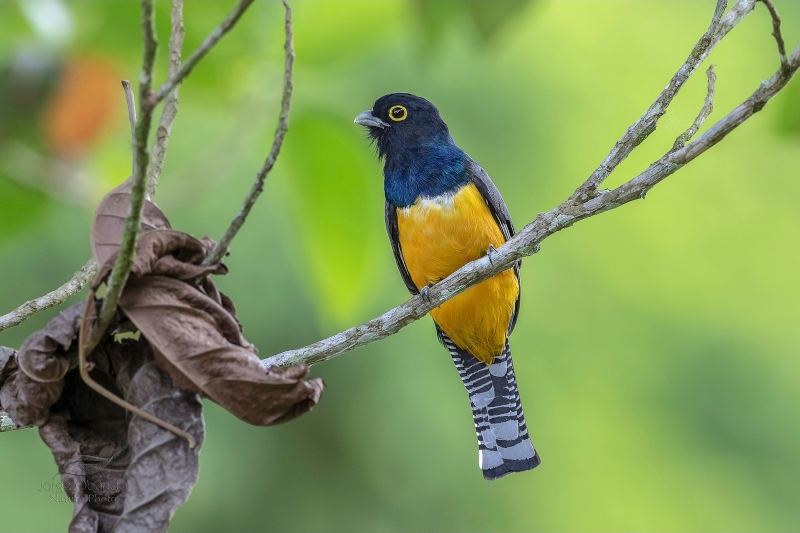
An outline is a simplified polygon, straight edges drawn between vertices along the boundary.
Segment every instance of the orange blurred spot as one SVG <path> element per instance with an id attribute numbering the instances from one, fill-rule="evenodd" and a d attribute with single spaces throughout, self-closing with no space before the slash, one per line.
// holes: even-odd
<path id="1" fill-rule="evenodd" d="M 43 116 L 45 136 L 59 156 L 75 156 L 87 150 L 109 127 L 117 117 L 118 105 L 123 99 L 118 76 L 114 68 L 106 62 L 95 59 L 70 60 L 65 66 L 56 88 L 48 103 Z"/>

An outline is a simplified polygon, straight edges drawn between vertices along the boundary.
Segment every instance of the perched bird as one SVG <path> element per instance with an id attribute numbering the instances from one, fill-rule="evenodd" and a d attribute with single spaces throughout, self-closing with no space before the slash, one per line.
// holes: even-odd
<path id="1" fill-rule="evenodd" d="M 497 188 L 483 169 L 455 144 L 436 107 L 425 99 L 406 93 L 395 93 L 378 98 L 372 109 L 358 115 L 354 122 L 367 128 L 384 163 L 385 221 L 397 265 L 403 280 L 411 293 L 426 296 L 428 287 L 440 281 L 467 263 L 492 253 L 515 233 L 509 212 Z M 531 443 L 523 414 L 508 341 L 518 316 L 520 300 L 519 267 L 518 263 L 514 268 L 500 273 L 464 292 L 431 311 L 439 339 L 449 351 L 469 395 L 479 444 L 479 465 L 486 479 L 496 479 L 509 473 L 530 470 L 539 465 L 540 459 Z"/>

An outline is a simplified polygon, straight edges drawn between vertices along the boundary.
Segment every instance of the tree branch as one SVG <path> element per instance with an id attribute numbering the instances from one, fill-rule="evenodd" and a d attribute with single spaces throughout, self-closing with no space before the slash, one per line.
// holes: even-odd
<path id="1" fill-rule="evenodd" d="M 147 194 L 153 197 L 163 167 L 173 123 L 178 111 L 179 101 L 178 94 L 179 88 L 177 85 L 174 90 L 167 95 L 161 115 L 159 126 L 156 132 L 156 138 L 147 179 Z M 181 57 L 185 31 L 183 24 L 183 0 L 173 0 L 171 15 L 171 35 L 169 43 L 169 75 L 173 77 L 178 71 L 181 64 Z"/>
<path id="2" fill-rule="evenodd" d="M 760 0 L 768 9 L 772 19 L 773 29 L 772 35 L 775 39 L 777 45 L 782 71 L 788 71 L 788 61 L 787 59 L 785 45 L 781 31 L 781 18 L 776 8 L 771 0 Z"/>
<path id="3" fill-rule="evenodd" d="M 300 349 L 293 350 L 262 360 L 262 365 L 267 368 L 273 365 L 284 367 L 300 362 L 310 365 L 330 359 L 336 356 L 390 336 L 451 298 L 498 273 L 513 267 L 518 260 L 538 252 L 540 243 L 549 236 L 580 221 L 610 210 L 637 199 L 643 199 L 650 189 L 716 144 L 734 129 L 758 111 L 788 83 L 800 66 L 800 45 L 787 60 L 788 69 L 782 69 L 765 82 L 745 101 L 694 141 L 675 151 L 669 152 L 636 177 L 613 190 L 600 192 L 594 197 L 582 202 L 573 201 L 579 190 L 568 199 L 551 211 L 539 214 L 534 221 L 496 250 L 491 261 L 485 257 L 469 263 L 429 289 L 427 301 L 418 294 L 401 305 L 366 323 Z"/>
<path id="4" fill-rule="evenodd" d="M 150 104 L 154 106 L 162 100 L 185 79 L 197 64 L 217 43 L 227 32 L 231 30 L 254 0 L 240 0 L 240 2 L 231 10 L 227 16 L 209 35 L 201 44 L 186 60 L 175 73 L 170 75 L 169 77 L 151 96 Z"/>
<path id="5" fill-rule="evenodd" d="M 26 302 L 14 310 L 0 317 L 0 332 L 4 330 L 18 325 L 38 312 L 61 304 L 74 295 L 81 291 L 84 286 L 96 275 L 98 267 L 94 259 L 90 259 L 87 263 L 76 272 L 71 279 L 56 289 L 38 298 Z"/>
<path id="6" fill-rule="evenodd" d="M 694 136 L 713 110 L 713 101 L 715 93 L 715 86 L 716 76 L 713 70 L 714 65 L 710 65 L 706 72 L 708 82 L 707 89 L 707 93 L 704 104 L 692 125 L 682 134 L 677 138 L 672 147 L 672 152 L 681 148 Z"/>
<path id="7" fill-rule="evenodd" d="M 581 186 L 576 190 L 571 199 L 575 201 L 584 201 L 597 195 L 597 188 L 633 150 L 655 131 L 659 120 L 685 83 L 720 40 L 748 14 L 754 9 L 756 0 L 739 0 L 723 19 L 722 15 L 727 5 L 727 0 L 718 0 L 713 17 L 708 29 L 694 47 L 688 58 L 672 78 L 669 83 L 645 114 L 630 126 L 622 137 L 615 145 L 600 165 Z"/>
<path id="8" fill-rule="evenodd" d="M 289 125 L 289 116 L 293 85 L 293 65 L 294 57 L 291 9 L 287 2 L 283 0 L 285 11 L 285 62 L 283 92 L 280 115 L 272 146 L 264 164 L 257 174 L 256 179 L 246 197 L 243 205 L 218 243 L 204 261 L 204 264 L 211 264 L 219 262 L 227 253 L 232 241 L 245 221 L 252 208 L 263 189 L 266 178 L 276 162 L 278 156 Z"/>
<path id="9" fill-rule="evenodd" d="M 154 0 L 141 0 L 141 21 L 143 32 L 144 47 L 143 62 L 139 88 L 140 108 L 139 117 L 136 123 L 133 140 L 134 156 L 134 170 L 129 209 L 124 232 L 117 259 L 107 282 L 107 291 L 95 325 L 86 345 L 82 346 L 88 357 L 100 341 L 113 318 L 121 295 L 129 275 L 135 256 L 145 199 L 146 176 L 149 163 L 148 139 L 154 106 L 149 103 L 150 99 L 154 66 L 158 46 L 155 27 Z"/>

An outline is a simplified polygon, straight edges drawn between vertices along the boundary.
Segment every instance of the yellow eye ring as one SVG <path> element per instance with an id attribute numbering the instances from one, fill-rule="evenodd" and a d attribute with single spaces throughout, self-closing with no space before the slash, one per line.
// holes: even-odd
<path id="1" fill-rule="evenodd" d="M 397 122 L 402 121 L 406 119 L 408 115 L 407 109 L 401 105 L 395 105 L 389 109 L 388 115 L 390 119 Z"/>

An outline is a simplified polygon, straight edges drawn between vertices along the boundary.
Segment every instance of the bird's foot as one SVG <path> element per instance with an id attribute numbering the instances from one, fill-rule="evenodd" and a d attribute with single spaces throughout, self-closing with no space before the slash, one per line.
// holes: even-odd
<path id="1" fill-rule="evenodd" d="M 490 262 L 490 264 L 494 265 L 494 257 L 497 253 L 497 251 L 493 245 L 494 244 L 490 244 L 486 254 Z"/>
<path id="2" fill-rule="evenodd" d="M 431 301 L 429 293 L 429 289 L 434 285 L 431 282 L 420 290 L 420 295 L 422 298 L 426 303 L 430 303 Z"/>

